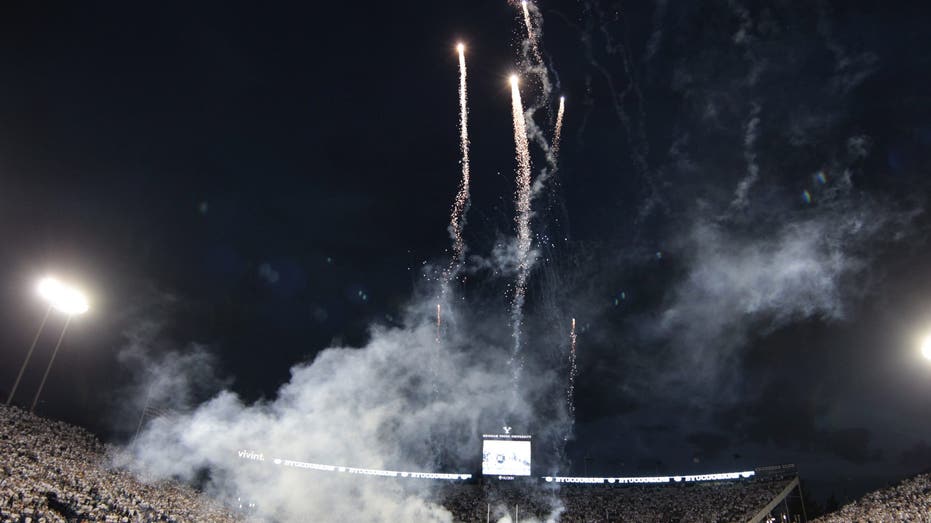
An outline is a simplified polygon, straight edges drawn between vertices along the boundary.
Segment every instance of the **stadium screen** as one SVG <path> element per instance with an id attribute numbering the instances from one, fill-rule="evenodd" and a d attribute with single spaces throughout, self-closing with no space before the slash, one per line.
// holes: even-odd
<path id="1" fill-rule="evenodd" d="M 529 476 L 531 472 L 531 440 L 529 435 L 492 435 L 484 434 L 483 439 L 483 453 L 482 474 L 490 476 Z"/>

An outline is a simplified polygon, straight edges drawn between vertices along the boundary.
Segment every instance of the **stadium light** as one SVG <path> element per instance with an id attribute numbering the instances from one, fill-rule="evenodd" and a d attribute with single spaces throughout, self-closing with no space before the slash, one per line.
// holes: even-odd
<path id="1" fill-rule="evenodd" d="M 54 278 L 48 277 L 43 279 L 39 282 L 38 289 L 39 294 L 54 308 L 59 311 L 69 315 L 82 314 L 88 311 L 89 307 L 86 297 L 81 292 L 74 288 L 64 285 Z"/>
<path id="2" fill-rule="evenodd" d="M 89 310 L 89 302 L 82 292 L 64 284 L 52 277 L 47 277 L 40 280 L 37 287 L 38 294 L 48 303 L 48 307 L 8 397 L 5 405 L 10 405 L 41 334 L 53 308 L 67 315 L 65 323 L 35 397 L 30 411 L 34 410 L 50 370 L 71 320 L 73 316 L 85 313 Z"/>
<path id="3" fill-rule="evenodd" d="M 921 346 L 921 350 L 922 354 L 926 359 L 931 360 L 931 334 L 922 341 Z"/>

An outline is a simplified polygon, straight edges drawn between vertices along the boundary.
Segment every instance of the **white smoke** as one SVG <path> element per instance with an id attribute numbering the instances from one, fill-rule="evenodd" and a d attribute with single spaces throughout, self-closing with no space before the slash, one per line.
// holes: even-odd
<path id="1" fill-rule="evenodd" d="M 278 282 L 280 278 L 279 272 L 275 271 L 270 264 L 264 263 L 259 266 L 258 273 L 259 277 L 267 283 L 270 284 L 274 284 Z"/>
<path id="2" fill-rule="evenodd" d="M 662 44 L 664 33 L 663 21 L 666 15 L 668 8 L 668 0 L 658 0 L 655 4 L 653 19 L 653 29 L 646 45 L 646 49 L 644 53 L 643 61 L 648 62 L 657 54 Z"/>
<path id="3" fill-rule="evenodd" d="M 732 205 L 737 208 L 745 208 L 748 204 L 748 194 L 750 190 L 757 181 L 759 177 L 759 167 L 757 159 L 756 144 L 759 133 L 760 114 L 761 108 L 758 103 L 752 103 L 749 116 L 744 130 L 744 138 L 743 142 L 744 150 L 744 158 L 747 165 L 747 175 L 739 182 Z"/>
<path id="4" fill-rule="evenodd" d="M 867 272 L 879 242 L 899 239 L 914 214 L 895 211 L 866 198 L 856 199 L 847 194 L 848 188 L 839 187 L 834 194 L 826 194 L 822 207 L 803 211 L 747 227 L 730 219 L 697 219 L 684 233 L 673 253 L 685 264 L 684 276 L 667 294 L 665 306 L 652 327 L 654 335 L 674 341 L 675 361 L 669 368 L 688 368 L 688 380 L 695 383 L 726 382 L 719 374 L 735 356 L 736 349 L 745 346 L 750 336 L 764 334 L 790 323 L 811 318 L 835 321 L 844 320 L 848 302 L 869 292 Z M 849 184 L 849 177 L 838 183 Z"/>
<path id="5" fill-rule="evenodd" d="M 879 57 L 874 52 L 864 52 L 850 55 L 844 45 L 835 37 L 831 20 L 832 16 L 829 4 L 820 0 L 816 5 L 818 17 L 817 32 L 823 39 L 825 45 L 832 54 L 835 62 L 831 86 L 833 92 L 842 96 L 849 93 L 874 74 L 878 68 Z"/>
<path id="6" fill-rule="evenodd" d="M 271 401 L 246 404 L 231 391 L 223 391 L 189 413 L 161 417 L 150 423 L 136 441 L 134 456 L 124 455 L 121 463 L 150 478 L 179 478 L 190 482 L 204 470 L 210 470 L 210 495 L 223 499 L 245 497 L 256 502 L 263 517 L 286 521 L 327 520 L 346 516 L 355 521 L 450 521 L 451 515 L 433 500 L 433 481 L 351 477 L 344 473 L 285 469 L 272 463 L 272 457 L 318 463 L 365 468 L 434 472 L 450 463 L 475 463 L 481 447 L 482 417 L 498 422 L 505 414 L 501 405 L 512 399 L 506 347 L 480 346 L 474 337 L 448 332 L 442 348 L 437 347 L 429 314 L 411 314 L 410 327 L 373 329 L 370 342 L 364 348 L 330 348 L 319 353 L 313 362 L 292 367 L 291 378 Z M 529 400 L 554 377 L 536 372 L 537 380 L 524 379 L 524 394 L 508 421 L 513 427 L 526 426 L 534 414 Z M 263 454 L 264 461 L 238 459 L 240 449 Z M 175 364 L 158 367 L 185 376 Z M 438 471 L 474 473 L 472 469 Z M 434 360 L 431 370 L 423 362 Z"/>
<path id="7" fill-rule="evenodd" d="M 115 428 L 123 432 L 136 431 L 143 418 L 163 413 L 187 411 L 215 393 L 231 384 L 230 380 L 218 377 L 219 361 L 205 346 L 195 343 L 189 344 L 181 351 L 166 337 L 164 325 L 157 321 L 144 320 L 136 323 L 124 333 L 125 345 L 117 356 L 117 360 L 130 380 L 119 389 L 113 409 L 115 420 Z M 156 300 L 163 306 L 172 301 L 163 297 Z"/>

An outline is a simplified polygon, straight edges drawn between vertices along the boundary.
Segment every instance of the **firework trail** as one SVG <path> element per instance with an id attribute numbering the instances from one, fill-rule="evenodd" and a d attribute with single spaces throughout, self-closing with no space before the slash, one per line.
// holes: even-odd
<path id="1" fill-rule="evenodd" d="M 554 164 L 558 162 L 558 156 L 561 140 L 561 136 L 565 106 L 565 97 L 561 95 L 560 99 L 557 116 L 555 127 L 554 136 L 551 148 Z"/>
<path id="2" fill-rule="evenodd" d="M 525 125 L 529 141 L 540 147 L 544 153 L 545 165 L 534 180 L 534 184 L 531 191 L 531 199 L 535 198 L 541 194 L 557 167 L 548 134 L 535 121 L 534 117 L 541 110 L 545 110 L 548 120 L 552 117 L 551 97 L 553 86 L 550 76 L 551 72 L 544 61 L 543 34 L 543 17 L 538 6 L 530 0 L 508 0 L 509 5 L 515 6 L 519 5 L 525 33 L 522 42 L 518 60 L 522 75 L 532 77 L 539 90 L 534 92 L 536 96 L 527 98 L 527 103 L 524 107 L 525 111 Z M 558 84 L 558 74 L 556 78 Z"/>
<path id="3" fill-rule="evenodd" d="M 442 275 L 441 292 L 443 301 L 448 293 L 450 280 L 457 274 L 462 264 L 465 247 L 463 236 L 465 221 L 464 217 L 469 205 L 470 191 L 470 170 L 469 151 L 470 145 L 468 133 L 467 84 L 467 72 L 464 52 L 466 47 L 461 42 L 457 46 L 459 61 L 459 95 L 460 113 L 459 124 L 462 174 L 457 195 L 454 201 L 452 208 L 449 228 L 453 238 L 453 255 L 449 265 Z M 437 308 L 437 335 L 436 340 L 439 344 L 441 328 L 441 312 L 439 302 Z"/>
<path id="4" fill-rule="evenodd" d="M 570 416 L 574 416 L 575 411 L 574 398 L 574 390 L 575 380 L 578 370 L 576 360 L 576 344 L 577 340 L 576 329 L 576 321 L 573 317 L 571 321 L 570 342 L 569 365 L 569 377 L 567 391 L 567 400 Z"/>
<path id="5" fill-rule="evenodd" d="M 541 146 L 545 151 L 548 147 L 533 121 L 533 114 L 544 107 L 549 114 L 549 103 L 552 90 L 549 74 L 549 70 L 544 62 L 541 41 L 543 33 L 543 19 L 537 6 L 528 0 L 521 0 L 521 9 L 526 35 L 522 47 L 522 60 L 520 61 L 523 73 L 534 76 L 539 83 L 540 91 L 539 95 L 534 103 L 529 103 L 525 108 L 527 112 L 527 126 L 532 141 L 540 142 Z"/>
<path id="6" fill-rule="evenodd" d="M 465 247 L 462 234 L 464 226 L 464 215 L 468 207 L 470 194 L 470 172 L 468 122 L 467 93 L 467 72 L 464 51 L 464 45 L 460 43 L 457 47 L 459 58 L 459 93 L 460 113 L 459 124 L 462 174 L 458 192 L 451 210 L 450 230 L 453 236 L 453 257 L 444 277 L 444 284 L 448 284 L 450 278 L 454 277 L 461 265 Z"/>
<path id="7" fill-rule="evenodd" d="M 521 4 L 522 6 L 524 21 L 526 27 L 527 35 L 535 61 L 537 66 L 543 66 L 543 61 L 536 33 L 534 32 L 530 13 L 527 0 L 522 0 Z"/>
<path id="8" fill-rule="evenodd" d="M 512 363 L 516 390 L 520 369 L 521 331 L 527 279 L 530 267 L 531 242 L 530 223 L 531 208 L 530 203 L 530 192 L 531 164 L 526 126 L 517 76 L 513 75 L 510 79 L 512 90 L 512 113 L 516 151 L 516 158 L 518 163 L 517 176 L 516 209 L 518 271 L 511 312 L 514 343 L 512 355 Z"/>

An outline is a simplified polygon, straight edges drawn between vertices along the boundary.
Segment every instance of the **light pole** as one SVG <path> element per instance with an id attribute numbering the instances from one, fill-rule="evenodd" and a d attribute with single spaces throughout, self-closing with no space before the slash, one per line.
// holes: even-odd
<path id="1" fill-rule="evenodd" d="M 71 320 L 72 315 L 68 315 L 58 340 L 54 349 L 50 360 L 41 381 L 38 389 L 36 393 L 30 409 L 30 413 L 34 413 L 35 408 L 46 381 L 51 368 Z"/>
<path id="2" fill-rule="evenodd" d="M 38 329 L 24 361 L 20 369 L 12 388 L 6 401 L 6 405 L 9 406 L 14 396 L 25 370 L 38 341 L 40 336 L 49 317 L 53 306 L 49 304 L 43 319 Z"/>
<path id="3" fill-rule="evenodd" d="M 13 398 L 43 329 L 53 308 L 66 314 L 67 318 L 31 407 L 31 411 L 34 411 L 37 402 L 68 327 L 73 316 L 86 312 L 89 308 L 87 300 L 81 292 L 74 288 L 65 285 L 53 278 L 44 278 L 39 282 L 38 289 L 39 294 L 49 303 L 48 309 L 22 366 L 6 403 L 10 404 Z"/>

